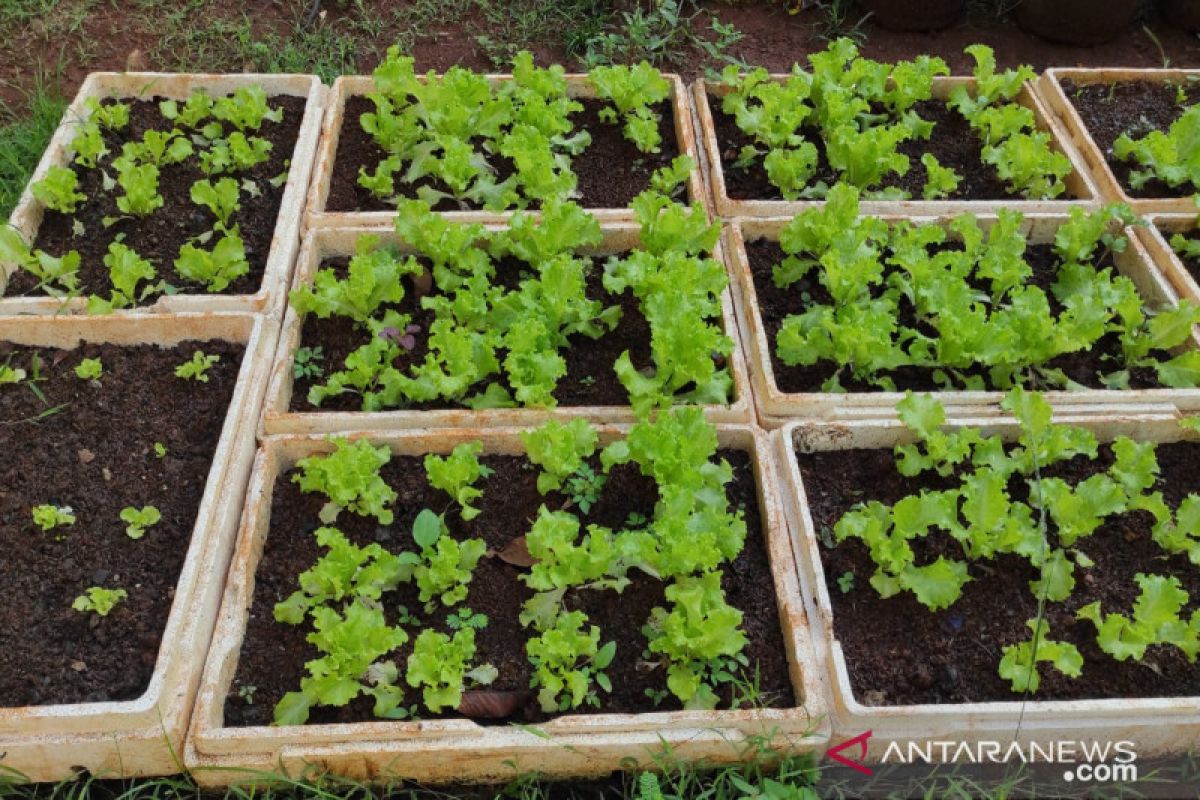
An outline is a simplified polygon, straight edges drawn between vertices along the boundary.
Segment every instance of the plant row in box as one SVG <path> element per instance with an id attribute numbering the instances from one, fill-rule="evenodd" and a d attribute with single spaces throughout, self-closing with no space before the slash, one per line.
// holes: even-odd
<path id="1" fill-rule="evenodd" d="M 0 770 L 34 780 L 60 780 L 82 767 L 98 775 L 155 775 L 175 772 L 215 617 L 254 451 L 253 432 L 273 340 L 267 322 L 247 315 L 212 314 L 78 320 L 51 316 L 0 320 L 0 446 L 6 455 L 0 471 L 0 582 L 7 598 L 0 612 Z"/>
<path id="2" fill-rule="evenodd" d="M 745 72 L 728 66 L 720 81 L 697 82 L 694 93 L 706 148 L 716 211 L 722 217 L 769 216 L 795 212 L 825 198 L 832 186 L 842 182 L 860 190 L 876 212 L 901 209 L 908 213 L 953 213 L 966 205 L 986 211 L 1017 206 L 1027 211 L 1065 210 L 1071 201 L 1089 205 L 1097 192 L 1032 89 L 1033 71 L 1028 67 L 997 73 L 992 50 L 980 44 L 966 49 L 977 64 L 972 78 L 951 78 L 941 58 L 921 56 L 910 62 L 882 63 L 862 58 L 851 41 L 841 38 L 824 51 L 809 56 L 811 72 L 796 66 L 790 74 L 770 75 L 763 68 Z"/>
<path id="3" fill-rule="evenodd" d="M 1181 297 L 1200 302 L 1200 223 L 1200 219 L 1194 214 L 1155 214 L 1148 216 L 1148 226 L 1139 232 L 1146 249 L 1162 272 L 1168 279 Z"/>
<path id="4" fill-rule="evenodd" d="M 1127 224 L 1135 221 L 1125 207 L 1113 206 L 1090 212 L 1075 208 L 1069 216 L 1025 215 L 1003 211 L 994 216 L 961 215 L 951 219 L 861 216 L 856 191 L 836 186 L 827 204 L 785 220 L 743 221 L 732 226 L 729 244 L 760 407 L 769 418 L 818 412 L 855 415 L 890 413 L 903 390 L 936 391 L 949 407 L 995 406 L 1003 391 L 1015 385 L 1052 390 L 1053 403 L 1065 405 L 1160 401 L 1195 408 L 1200 400 L 1200 358 L 1193 326 L 1200 318 L 1200 307 L 1188 299 L 1178 303 L 1170 283 L 1158 272 Z"/>
<path id="5" fill-rule="evenodd" d="M 549 774 L 602 774 L 629 763 L 649 763 L 665 744 L 684 757 L 728 761 L 743 755 L 746 736 L 764 736 L 789 752 L 808 749 L 823 741 L 823 715 L 808 652 L 807 625 L 761 435 L 746 427 L 714 427 L 694 408 L 680 408 L 630 427 L 593 427 L 581 418 L 528 430 L 500 429 L 368 434 L 356 438 L 268 437 L 256 463 L 237 551 L 189 739 L 188 762 L 205 782 L 237 778 L 225 768 L 335 769 L 339 774 L 479 781 L 532 771 Z"/>
<path id="6" fill-rule="evenodd" d="M 810 581 L 819 655 L 833 670 L 831 711 L 836 731 L 874 730 L 871 758 L 878 759 L 891 741 L 949 738 L 964 741 L 1132 740 L 1140 757 L 1187 751 L 1200 716 L 1196 663 L 1200 648 L 1200 481 L 1195 470 L 1200 419 L 1164 415 L 1092 416 L 1052 420 L 1050 405 L 1039 395 L 1015 388 L 1004 400 L 1010 419 L 960 419 L 947 425 L 943 407 L 929 395 L 910 395 L 898 405 L 900 420 L 792 424 L 777 433 L 788 513 L 803 577 Z"/>
<path id="7" fill-rule="evenodd" d="M 261 311 L 285 289 L 299 242 L 301 216 L 319 130 L 324 90 L 317 78 L 309 76 L 206 76 L 94 73 L 85 82 L 58 129 L 8 227 L 0 229 L 1 310 L 10 313 L 57 313 L 64 308 L 95 314 L 149 306 L 156 311 Z"/>
<path id="8" fill-rule="evenodd" d="M 744 420 L 749 411 L 748 392 L 728 289 L 728 276 L 717 249 L 721 226 L 709 223 L 699 203 L 686 208 L 655 192 L 645 192 L 633 201 L 638 223 L 602 225 L 572 202 L 550 201 L 538 216 L 518 211 L 504 227 L 449 221 L 418 199 L 401 202 L 393 232 L 315 230 L 306 241 L 296 274 L 264 418 L 267 433 L 434 425 L 530 423 L 547 409 L 603 421 L 632 421 L 635 413 L 677 402 L 703 404 L 717 419 Z"/>
<path id="9" fill-rule="evenodd" d="M 566 75 L 561 66 L 536 68 L 528 51 L 515 56 L 512 75 L 483 75 L 455 66 L 443 74 L 416 75 L 412 59 L 393 48 L 371 77 L 346 77 L 334 83 L 308 214 L 315 227 L 386 223 L 399 200 L 421 198 L 436 210 L 479 221 L 496 221 L 511 209 L 536 208 L 551 200 L 574 199 L 603 219 L 629 219 L 632 198 L 656 183 L 655 173 L 674 170 L 684 180 L 691 199 L 702 200 L 706 195 L 696 160 L 694 135 L 684 87 L 678 76 L 663 74 L 649 65 L 597 67 L 585 75 Z"/>
<path id="10" fill-rule="evenodd" d="M 1105 199 L 1126 202 L 1139 213 L 1166 212 L 1186 212 L 1193 208 L 1190 197 L 1200 190 L 1200 70 L 1050 69 L 1038 81 L 1039 94 L 1060 121 L 1088 168 Z"/>

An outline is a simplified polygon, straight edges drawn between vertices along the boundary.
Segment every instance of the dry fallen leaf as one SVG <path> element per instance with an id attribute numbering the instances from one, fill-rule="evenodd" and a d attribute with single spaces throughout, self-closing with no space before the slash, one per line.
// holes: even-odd
<path id="1" fill-rule="evenodd" d="M 525 536 L 520 536 L 512 540 L 502 549 L 493 554 L 506 563 L 516 566 L 528 568 L 534 565 L 536 561 L 529 552 Z"/>
<path id="2" fill-rule="evenodd" d="M 529 691 L 469 690 L 463 693 L 458 709 L 459 713 L 469 718 L 497 719 L 511 716 L 528 701 Z"/>

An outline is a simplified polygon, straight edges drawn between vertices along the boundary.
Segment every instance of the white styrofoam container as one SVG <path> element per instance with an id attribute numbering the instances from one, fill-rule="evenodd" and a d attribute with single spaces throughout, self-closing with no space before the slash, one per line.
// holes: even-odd
<path id="1" fill-rule="evenodd" d="M 366 95 L 374 91 L 374 82 L 371 76 L 343 76 L 335 80 L 325 114 L 315 173 L 306 211 L 306 228 L 335 228 L 390 225 L 395 215 L 392 211 L 330 212 L 326 207 L 334 172 L 340 133 L 344 124 L 357 124 L 357 120 L 345 120 L 344 109 L 348 98 Z M 692 157 L 696 166 L 687 182 L 688 201 L 706 201 L 706 191 L 686 89 L 678 75 L 664 73 L 671 86 L 669 99 L 673 110 L 678 152 Z M 514 212 L 464 211 L 442 212 L 449 218 L 461 221 L 490 223 L 506 221 Z M 585 74 L 567 74 L 568 96 L 579 98 L 594 98 L 596 93 Z M 587 208 L 600 222 L 633 220 L 632 208 L 615 209 Z M 486 75 L 493 86 L 511 80 L 511 75 Z"/>
<path id="2" fill-rule="evenodd" d="M 171 346 L 190 339 L 221 339 L 245 344 L 246 348 L 235 388 L 197 512 L 193 532 L 164 629 L 152 678 L 142 697 L 129 701 L 0 708 L 0 771 L 11 771 L 33 781 L 58 781 L 72 776 L 80 766 L 100 777 L 129 777 L 173 774 L 179 770 L 179 760 L 219 602 L 220 593 L 235 540 L 243 495 L 255 453 L 254 431 L 262 401 L 266 375 L 277 332 L 277 323 L 264 315 L 209 313 L 197 314 L 88 317 L 45 316 L 0 318 L 0 339 L 22 345 L 72 349 L 82 341 Z"/>
<path id="3" fill-rule="evenodd" d="M 797 452 L 833 451 L 860 448 L 891 448 L 914 439 L 899 420 L 796 421 L 770 434 L 776 449 L 784 506 L 801 575 L 819 663 L 826 665 L 829 678 L 826 684 L 834 741 L 870 731 L 865 761 L 877 763 L 894 741 L 907 753 L 908 743 L 1001 741 L 1026 743 L 1064 740 L 1133 741 L 1139 758 L 1185 753 L 1194 746 L 1200 726 L 1200 697 L 1006 701 L 970 703 L 870 706 L 853 693 L 849 664 L 833 628 L 833 612 L 817 538 L 796 456 Z M 1122 415 L 1056 416 L 1055 422 L 1086 427 L 1106 442 L 1122 434 L 1144 441 L 1169 442 L 1183 438 L 1176 414 L 1146 406 L 1141 413 Z M 1012 419 L 963 417 L 950 420 L 949 428 L 976 427 L 986 434 L 1015 438 L 1019 428 Z"/>
<path id="4" fill-rule="evenodd" d="M 1195 207 L 1190 197 L 1136 199 L 1127 193 L 1108 164 L 1106 155 L 1091 136 L 1081 116 L 1063 89 L 1062 82 L 1069 80 L 1078 85 L 1107 84 L 1124 81 L 1183 82 L 1200 78 L 1200 69 L 1137 69 L 1115 68 L 1094 69 L 1074 68 L 1054 68 L 1046 71 L 1036 83 L 1036 93 L 1044 105 L 1055 117 L 1060 128 L 1068 138 L 1071 149 L 1078 153 L 1102 199 L 1107 202 L 1125 202 L 1140 214 L 1195 211 Z"/>
<path id="5" fill-rule="evenodd" d="M 1066 145 L 1067 139 L 1056 120 L 1046 109 L 1030 81 L 1014 101 L 1034 111 L 1037 129 L 1051 134 L 1051 147 L 1070 159 L 1074 171 L 1064 179 L 1066 191 L 1061 199 L 1047 200 L 1005 199 L 1001 200 L 862 200 L 861 209 L 862 214 L 927 216 L 994 213 L 1001 209 L 1013 209 L 1028 213 L 1066 213 L 1069 208 L 1077 205 L 1089 208 L 1096 205 L 1100 195 L 1079 155 Z M 728 87 L 707 80 L 697 80 L 691 88 L 700 124 L 699 131 L 708 169 L 715 212 L 721 218 L 790 216 L 823 203 L 819 200 L 777 200 L 733 199 L 728 196 L 721 157 L 721 146 L 715 130 L 711 100 L 729 93 Z M 974 86 L 974 77 L 935 77 L 933 85 L 934 99 L 947 100 L 954 87 L 961 85 Z M 785 72 L 770 76 L 781 83 L 789 77 Z"/>
<path id="6" fill-rule="evenodd" d="M 1154 214 L 1147 217 L 1147 226 L 1137 228 L 1139 239 L 1159 270 L 1166 276 L 1179 296 L 1200 304 L 1200 282 L 1188 269 L 1181 258 L 1170 245 L 1169 239 L 1171 234 L 1194 232 L 1200 225 L 1197 213 L 1174 213 L 1172 214 Z"/>
<path id="7" fill-rule="evenodd" d="M 561 776 L 600 775 L 637 764 L 648 765 L 669 745 L 679 758 L 725 762 L 746 757 L 748 737 L 766 736 L 781 752 L 809 752 L 824 746 L 827 729 L 817 664 L 811 657 L 808 622 L 803 609 L 790 541 L 781 516 L 769 442 L 760 430 L 746 426 L 717 426 L 720 445 L 749 451 L 755 474 L 765 542 L 772 567 L 779 614 L 794 689 L 802 705 L 790 709 L 656 712 L 637 714 L 566 714 L 533 729 L 525 726 L 482 726 L 468 719 L 458 719 L 293 726 L 225 727 L 223 715 L 225 700 L 235 674 L 254 593 L 256 571 L 269 533 L 273 489 L 278 475 L 306 455 L 329 451 L 333 445 L 320 436 L 273 436 L 265 439 L 256 459 L 234 557 L 187 744 L 186 765 L 203 786 L 255 780 L 254 771 L 277 771 L 293 776 L 312 768 L 360 780 L 409 778 L 423 782 L 481 782 L 510 779 L 522 773 Z M 525 452 L 516 429 L 478 428 L 474 429 L 344 432 L 351 437 L 363 437 L 403 454 L 449 453 L 459 443 L 482 440 L 485 453 L 514 454 Z M 601 445 L 627 433 L 627 426 L 597 426 Z"/>
<path id="8" fill-rule="evenodd" d="M 304 318 L 289 303 L 270 379 L 263 419 L 263 434 L 327 432 L 346 429 L 370 429 L 528 426 L 541 424 L 549 415 L 563 419 L 583 417 L 596 422 L 634 422 L 635 416 L 630 406 L 559 406 L 552 410 L 532 408 L 474 410 L 465 408 L 428 411 L 396 410 L 372 413 L 357 411 L 290 411 L 294 382 L 292 367 L 296 351 L 300 348 Z M 306 237 L 297 264 L 293 286 L 311 285 L 323 259 L 353 254 L 358 237 L 367 234 L 379 235 L 383 243 L 398 243 L 403 251 L 404 247 L 397 234 L 389 229 L 330 229 L 313 229 Z M 752 407 L 747 370 L 740 343 L 731 290 L 727 289 L 722 298 L 722 321 L 725 332 L 735 343 L 727 363 L 733 382 L 733 398 L 728 406 L 704 406 L 707 418 L 713 422 L 746 423 L 751 421 Z M 589 253 L 601 255 L 626 251 L 639 246 L 640 226 L 627 222 L 603 224 L 604 241 Z M 712 258 L 723 261 L 719 246 Z M 493 231 L 502 226 L 488 225 Z"/>
<path id="9" fill-rule="evenodd" d="M 771 356 L 776 344 L 768 337 L 759 311 L 755 287 L 745 247 L 746 242 L 764 238 L 777 241 L 779 232 L 790 220 L 785 218 L 737 219 L 725 229 L 725 248 L 737 297 L 734 305 L 738 312 L 760 424 L 768 428 L 780 427 L 790 418 L 869 418 L 894 417 L 896 404 L 905 396 L 901 392 L 785 393 L 777 385 Z M 1056 407 L 1103 413 L 1163 402 L 1187 410 L 1200 408 L 1200 389 L 1171 389 L 1161 388 L 1123 391 L 1092 389 L 1076 391 L 1052 391 L 1045 394 Z M 1114 257 L 1118 270 L 1132 280 L 1143 297 L 1156 304 L 1176 305 L 1179 297 L 1171 282 L 1160 273 L 1133 229 L 1125 229 L 1131 245 Z M 994 391 L 933 392 L 951 414 L 956 410 L 976 416 L 998 413 L 1003 393 Z M 1061 215 L 1026 214 L 1023 227 L 1032 243 L 1052 242 L 1056 230 L 1067 218 Z M 954 215 L 933 218 L 907 218 L 911 221 L 948 226 Z M 980 214 L 980 224 L 986 228 L 995 222 L 996 216 Z M 1186 347 L 1200 347 L 1200 332 L 1195 332 Z M 884 219 L 895 222 L 906 218 L 887 215 Z"/>
<path id="10" fill-rule="evenodd" d="M 160 97 L 183 100 L 199 88 L 217 97 L 247 86 L 261 86 L 269 96 L 304 96 L 307 102 L 288 170 L 288 175 L 262 281 L 258 291 L 251 295 L 191 294 L 164 295 L 148 306 L 114 312 L 118 315 L 187 312 L 253 312 L 272 308 L 281 293 L 286 291 L 300 241 L 302 216 L 315 157 L 327 90 L 316 76 L 292 75 L 153 73 L 113 73 L 93 72 L 85 79 L 53 136 L 8 222 L 31 244 L 42 221 L 45 206 L 32 195 L 31 185 L 43 179 L 51 167 L 68 165 L 71 161 L 71 144 L 79 124 L 89 116 L 85 103 L 90 99 Z M 0 315 L 82 313 L 87 303 L 82 297 L 67 301 L 45 296 L 2 297 L 13 266 L 0 264 Z"/>

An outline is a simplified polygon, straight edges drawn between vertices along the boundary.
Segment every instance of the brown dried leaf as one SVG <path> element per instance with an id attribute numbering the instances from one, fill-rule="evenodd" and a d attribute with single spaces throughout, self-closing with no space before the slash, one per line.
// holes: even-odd
<path id="1" fill-rule="evenodd" d="M 502 549 L 494 553 L 503 561 L 514 566 L 527 568 L 532 566 L 537 562 L 529 552 L 525 536 L 520 536 L 512 540 Z"/>
<path id="2" fill-rule="evenodd" d="M 458 708 L 458 712 L 469 718 L 486 719 L 497 719 L 509 717 L 527 703 L 530 693 L 526 691 L 502 691 L 477 689 L 464 692 Z"/>

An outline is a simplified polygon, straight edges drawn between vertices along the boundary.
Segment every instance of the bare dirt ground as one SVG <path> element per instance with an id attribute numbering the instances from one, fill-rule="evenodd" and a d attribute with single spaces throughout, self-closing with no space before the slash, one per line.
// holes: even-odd
<path id="1" fill-rule="evenodd" d="M 414 54 L 420 68 L 440 70 L 455 64 L 481 69 L 495 68 L 510 53 L 527 46 L 540 60 L 579 66 L 582 36 L 604 27 L 621 35 L 623 19 L 606 0 L 508 0 L 325 0 L 309 24 L 310 0 L 257 0 L 241 3 L 223 0 L 4 0 L 0 5 L 0 98 L 16 116 L 37 82 L 54 87 L 69 97 L 86 74 L 94 70 L 313 70 L 328 76 L 344 71 L 370 72 L 390 43 L 399 43 Z M 959 72 L 970 64 L 962 48 L 977 41 L 993 46 L 1002 65 L 1101 65 L 1139 67 L 1200 66 L 1200 38 L 1169 26 L 1152 13 L 1116 41 L 1095 48 L 1053 45 L 1023 32 L 1012 23 L 976 12 L 952 29 L 932 34 L 895 33 L 878 29 L 869 19 L 858 26 L 867 56 L 891 60 L 925 52 L 942 56 Z M 831 34 L 823 11 L 814 8 L 790 15 L 783 4 L 769 2 L 705 2 L 691 26 L 711 38 L 709 23 L 714 17 L 744 34 L 726 53 L 751 64 L 784 70 L 813 50 L 823 48 Z M 694 45 L 668 49 L 668 66 L 691 78 L 716 62 Z M 617 9 L 628 10 L 633 6 L 626 0 Z M 851 29 L 860 15 L 850 14 Z"/>

